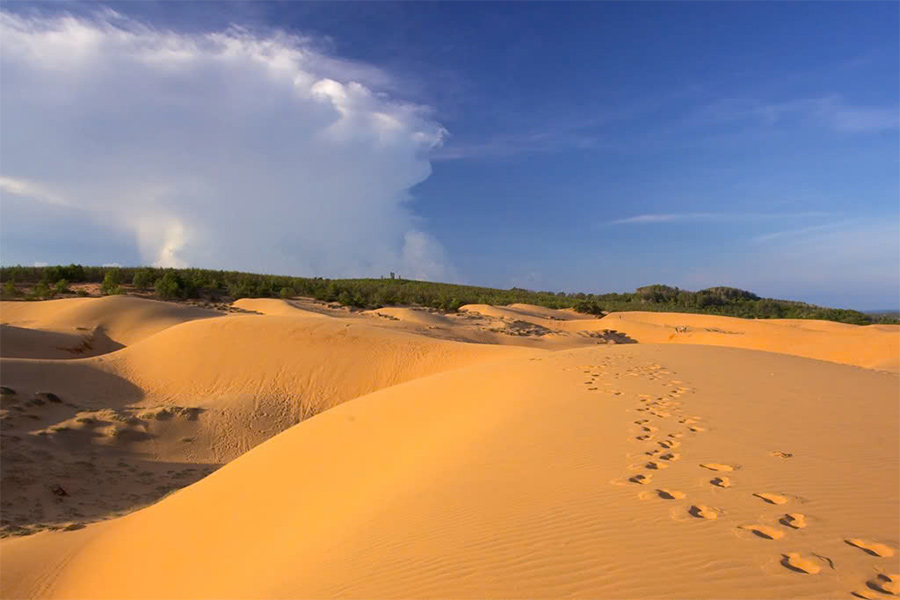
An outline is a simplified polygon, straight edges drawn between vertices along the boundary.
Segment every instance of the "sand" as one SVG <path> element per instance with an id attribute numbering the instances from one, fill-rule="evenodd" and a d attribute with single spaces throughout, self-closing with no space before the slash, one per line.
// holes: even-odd
<path id="1" fill-rule="evenodd" d="M 900 380 L 893 368 L 900 329 L 859 327 L 817 322 L 763 322 L 692 315 L 628 313 L 596 319 L 519 305 L 452 316 L 401 308 L 356 313 L 298 301 L 244 300 L 239 307 L 259 314 L 184 319 L 143 336 L 118 335 L 123 347 L 93 358 L 2 358 L 2 383 L 17 392 L 3 397 L 2 518 L 16 521 L 0 544 L 0 596 L 7 598 L 588 597 L 753 598 L 889 597 L 900 579 Z M 614 330 L 638 343 L 624 343 L 583 333 Z M 521 334 L 503 330 L 518 321 L 544 328 Z M 60 402 L 31 403 L 37 391 L 56 393 Z M 30 317 L 23 309 L 14 327 Z"/>

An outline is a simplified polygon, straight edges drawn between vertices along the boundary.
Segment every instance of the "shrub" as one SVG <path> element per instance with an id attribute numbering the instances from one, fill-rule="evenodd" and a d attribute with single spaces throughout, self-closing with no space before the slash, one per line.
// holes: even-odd
<path id="1" fill-rule="evenodd" d="M 86 297 L 89 295 L 88 293 L 85 289 L 81 288 L 75 292 L 76 296 L 81 297 Z"/>
<path id="2" fill-rule="evenodd" d="M 13 280 L 7 280 L 4 285 L 3 291 L 3 295 L 9 297 L 15 297 L 18 295 L 18 291 Z"/>
<path id="3" fill-rule="evenodd" d="M 43 282 L 40 282 L 35 285 L 31 295 L 33 298 L 42 299 L 46 298 L 50 295 L 50 291 L 47 285 Z"/>
<path id="4" fill-rule="evenodd" d="M 147 268 L 137 269 L 134 275 L 132 283 L 134 287 L 140 290 L 146 290 L 154 283 L 153 272 Z"/>
<path id="5" fill-rule="evenodd" d="M 56 292 L 61 294 L 66 293 L 70 291 L 68 287 L 69 283 L 66 279 L 62 278 L 56 282 L 55 287 Z"/>
<path id="6" fill-rule="evenodd" d="M 167 272 L 163 277 L 156 280 L 154 287 L 156 296 L 165 300 L 179 298 L 182 294 L 182 286 L 177 276 L 171 272 Z"/>
<path id="7" fill-rule="evenodd" d="M 292 288 L 284 287 L 280 290 L 279 294 L 281 298 L 286 299 L 295 296 L 295 292 Z"/>
<path id="8" fill-rule="evenodd" d="M 121 271 L 117 268 L 106 270 L 100 290 L 103 295 L 115 295 L 121 293 Z"/>

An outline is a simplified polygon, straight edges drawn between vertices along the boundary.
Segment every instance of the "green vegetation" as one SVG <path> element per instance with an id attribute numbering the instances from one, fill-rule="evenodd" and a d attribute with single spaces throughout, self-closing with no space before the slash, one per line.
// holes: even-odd
<path id="1" fill-rule="evenodd" d="M 55 289 L 56 293 L 60 294 L 69 293 L 69 288 L 68 290 L 69 282 L 64 278 L 57 281 L 55 285 Z"/>
<path id="2" fill-rule="evenodd" d="M 588 314 L 636 310 L 714 314 L 750 318 L 818 319 L 858 324 L 885 323 L 900 323 L 894 315 L 868 315 L 855 310 L 825 308 L 800 302 L 762 298 L 750 292 L 730 287 L 715 287 L 694 292 L 663 285 L 646 286 L 629 293 L 590 294 L 537 291 L 515 288 L 509 290 L 410 280 L 393 277 L 377 279 L 343 279 L 305 278 L 198 269 L 124 268 L 87 267 L 79 265 L 45 267 L 12 266 L 0 268 L 0 279 L 4 284 L 4 296 L 11 297 L 10 283 L 43 285 L 43 298 L 49 294 L 48 285 L 63 279 L 73 283 L 102 283 L 101 290 L 103 294 L 122 293 L 122 281 L 131 281 L 136 289 L 147 289 L 152 281 L 156 297 L 167 300 L 200 298 L 210 301 L 232 300 L 245 297 L 288 297 L 299 295 L 358 308 L 373 308 L 390 305 L 421 306 L 453 311 L 465 304 L 478 303 L 496 305 L 527 303 L 556 309 L 569 308 Z"/>
<path id="3" fill-rule="evenodd" d="M 122 276 L 119 268 L 111 268 L 105 271 L 100 290 L 103 295 L 114 295 L 122 293 L 121 285 Z"/>
<path id="4" fill-rule="evenodd" d="M 154 282 L 153 270 L 146 268 L 141 268 L 136 271 L 132 280 L 132 285 L 139 290 L 147 290 Z"/>

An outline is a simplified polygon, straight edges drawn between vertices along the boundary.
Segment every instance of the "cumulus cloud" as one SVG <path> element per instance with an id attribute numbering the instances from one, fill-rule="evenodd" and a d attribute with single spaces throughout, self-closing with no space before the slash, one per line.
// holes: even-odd
<path id="1" fill-rule="evenodd" d="M 0 13 L 0 170 L 3 205 L 16 201 L 12 216 L 49 204 L 77 215 L 89 214 L 94 224 L 115 236 L 127 231 L 144 262 L 167 266 L 185 265 L 333 276 L 376 275 L 395 270 L 409 277 L 450 278 L 453 272 L 441 245 L 426 233 L 411 207 L 410 189 L 431 175 L 429 153 L 440 145 L 446 131 L 424 109 L 381 92 L 375 85 L 390 78 L 373 67 L 323 55 L 307 39 L 277 31 L 261 33 L 240 29 L 192 34 L 157 29 L 107 10 L 91 17 Z M 78 238 L 77 228 L 59 228 L 52 236 Z M 78 256 L 58 256 L 59 261 L 79 260 Z M 18 226 L 4 218 L 4 230 Z M 15 249 L 3 246 L 5 256 Z"/>

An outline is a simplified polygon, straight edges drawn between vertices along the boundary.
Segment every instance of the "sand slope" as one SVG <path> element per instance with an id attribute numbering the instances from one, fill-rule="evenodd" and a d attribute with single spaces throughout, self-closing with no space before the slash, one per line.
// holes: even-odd
<path id="1" fill-rule="evenodd" d="M 459 310 L 506 322 L 524 321 L 560 334 L 588 334 L 609 331 L 617 332 L 626 340 L 648 343 L 698 344 L 762 350 L 900 373 L 900 326 L 863 326 L 815 320 L 758 320 L 709 315 L 656 312 L 616 312 L 599 319 L 586 316 L 579 318 L 569 311 L 559 311 L 526 305 L 499 307 L 484 305 L 465 305 Z"/>
<path id="2" fill-rule="evenodd" d="M 717 316 L 673 313 L 624 312 L 610 314 L 599 321 L 601 326 L 617 329 L 643 343 L 670 343 L 715 345 L 769 351 L 900 373 L 900 326 L 864 326 L 813 320 L 756 320 Z"/>
<path id="3" fill-rule="evenodd" d="M 898 572 L 900 456 L 896 375 L 774 354 L 714 347 L 633 345 L 567 351 L 473 366 L 412 381 L 342 404 L 283 433 L 201 481 L 138 513 L 79 531 L 0 541 L 1 580 L 4 597 L 159 598 L 216 597 L 679 597 L 810 598 L 876 594 L 866 582 L 889 585 L 888 574 Z"/>
<path id="4" fill-rule="evenodd" d="M 217 312 L 189 306 L 129 296 L 110 296 L 101 298 L 75 298 L 35 302 L 0 301 L 0 323 L 6 326 L 0 332 L 0 356 L 22 358 L 78 358 L 107 353 L 145 338 L 174 325 L 193 320 L 221 316 Z"/>
<path id="5" fill-rule="evenodd" d="M 80 360 L 2 359 L 2 384 L 17 392 L 0 400 L 2 515 L 0 536 L 88 522 L 140 507 L 198 479 L 301 420 L 346 400 L 429 374 L 509 356 L 534 356 L 541 351 L 443 341 L 372 327 L 363 322 L 342 320 L 297 311 L 297 316 L 241 315 L 191 321 L 173 326 L 111 354 Z M 50 489 L 59 484 L 74 500 L 62 503 Z M 41 392 L 54 393 L 56 400 L 41 399 Z"/>

